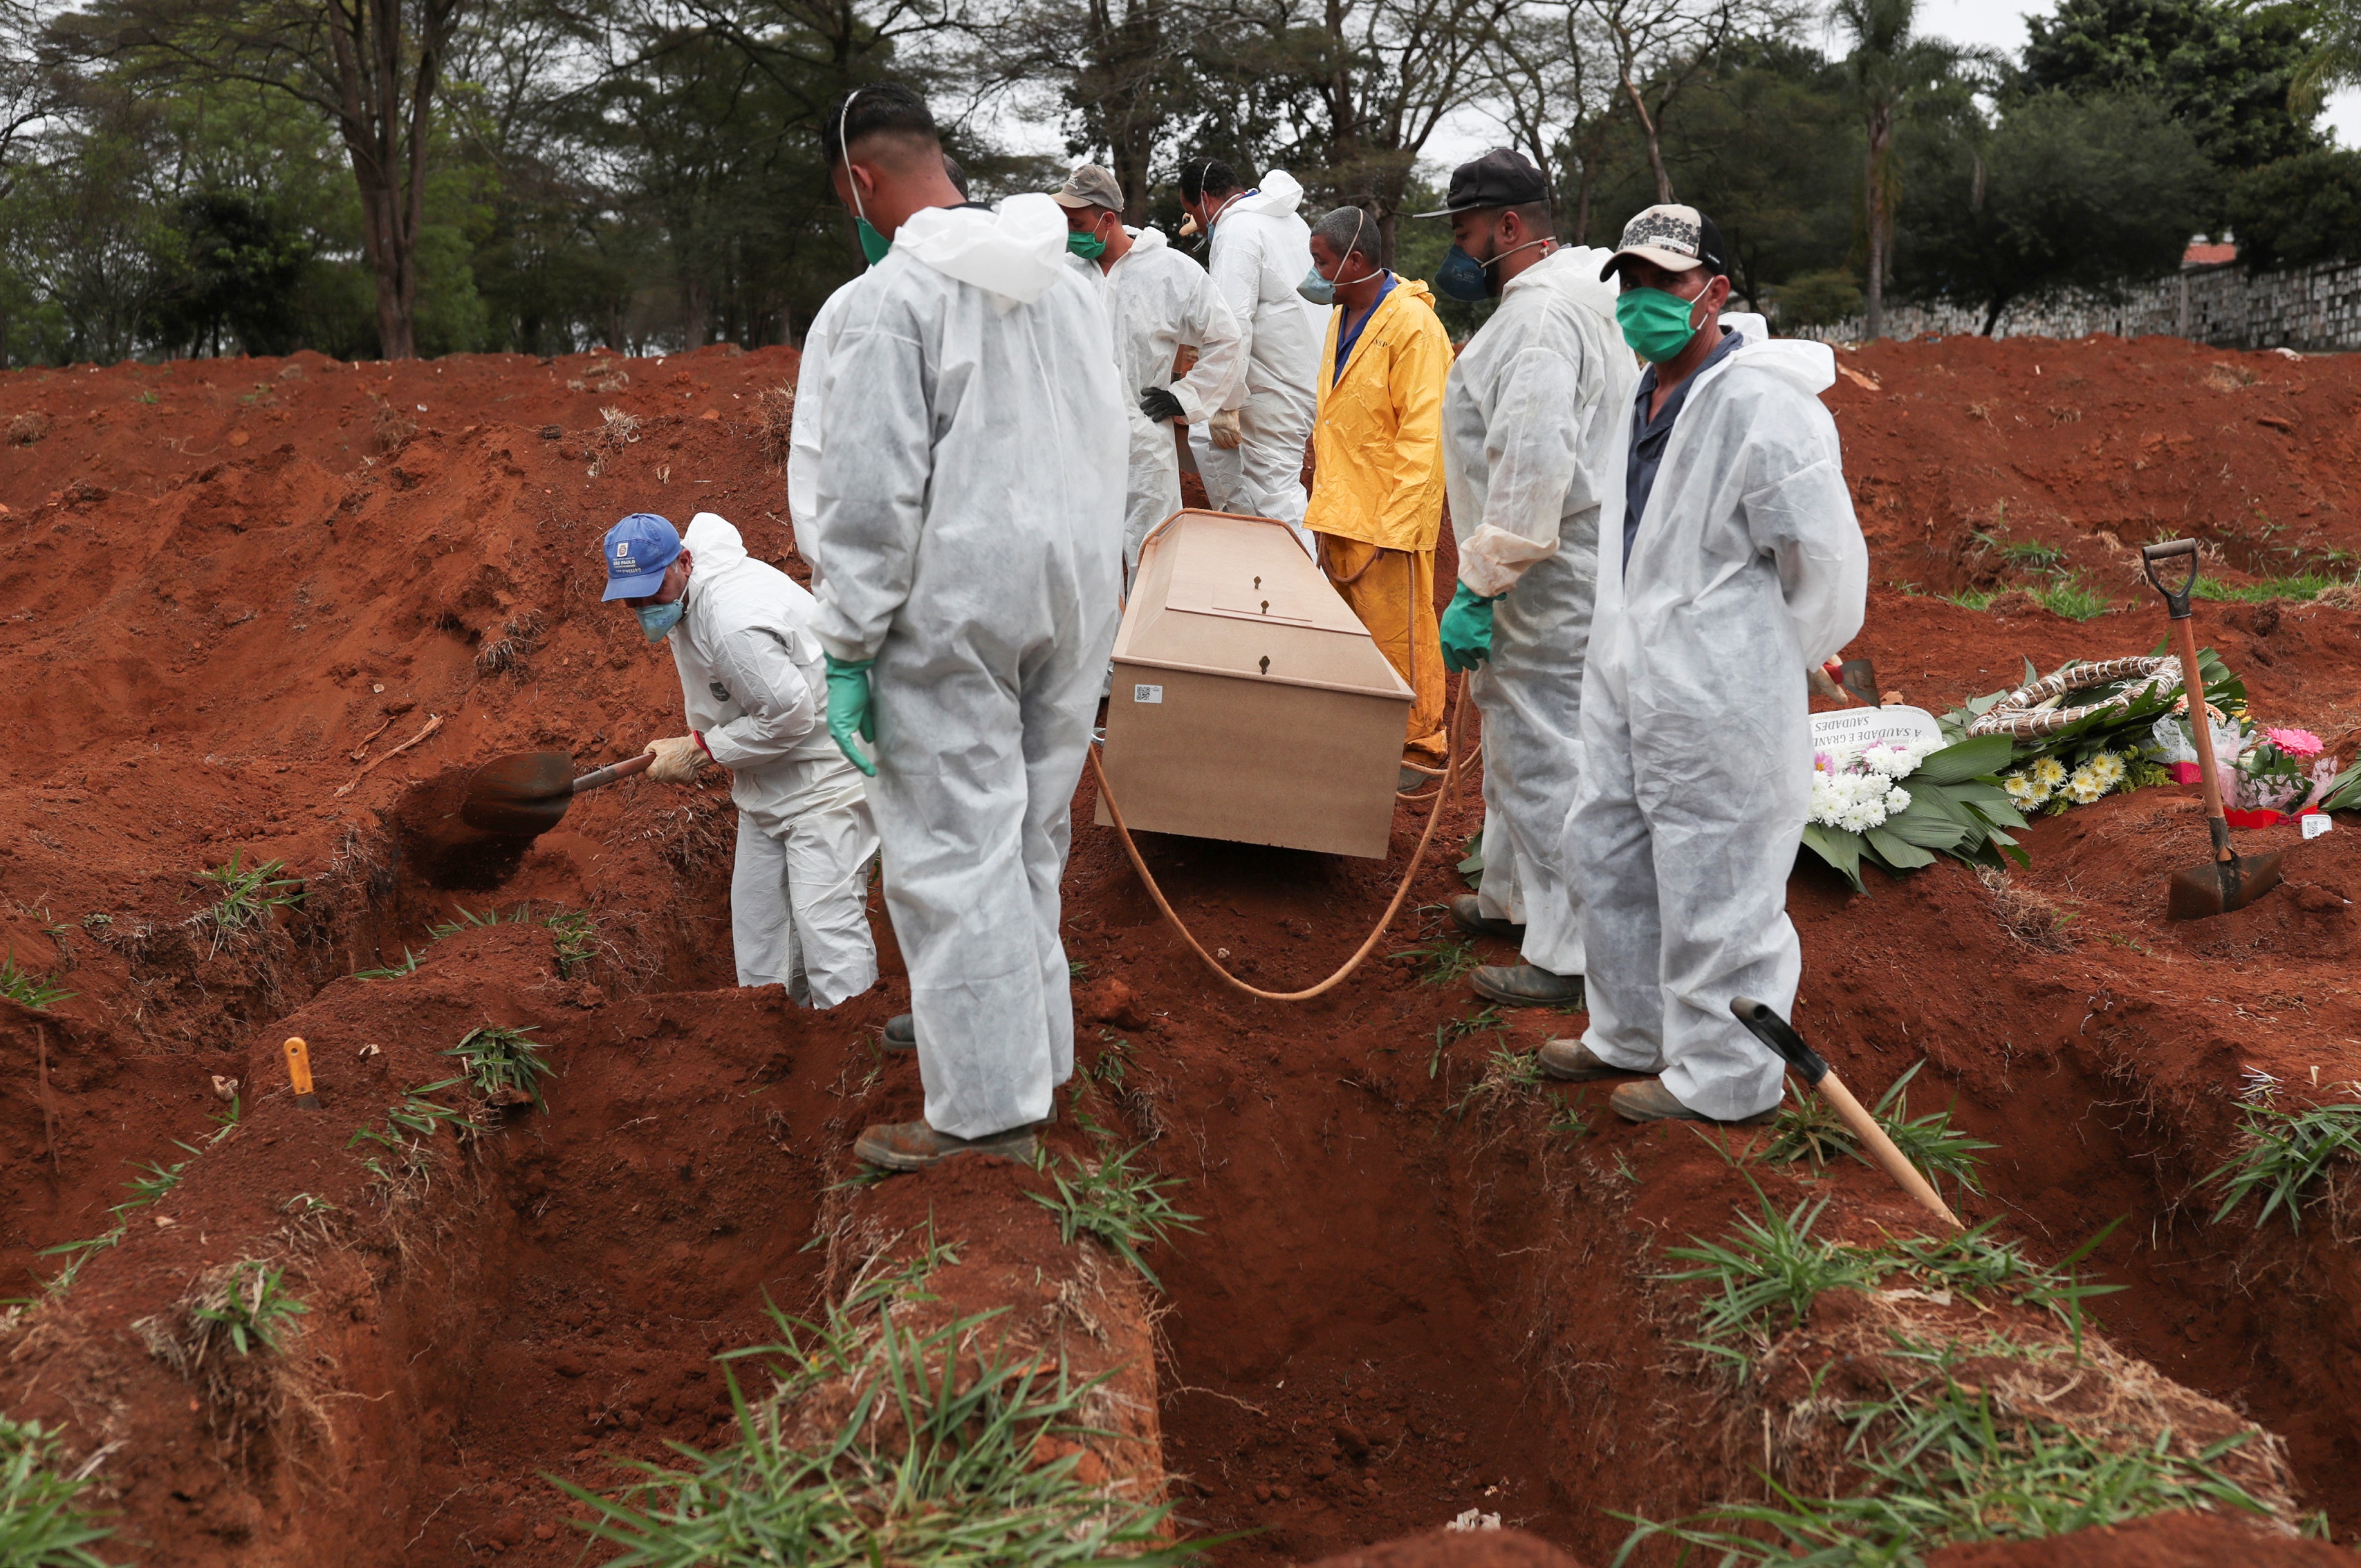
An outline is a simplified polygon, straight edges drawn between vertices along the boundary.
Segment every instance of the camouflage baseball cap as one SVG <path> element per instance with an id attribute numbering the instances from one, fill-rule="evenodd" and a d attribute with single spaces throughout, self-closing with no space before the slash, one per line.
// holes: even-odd
<path id="1" fill-rule="evenodd" d="M 1602 281 L 1613 276 L 1626 258 L 1638 258 L 1671 271 L 1686 271 L 1704 266 L 1712 276 L 1727 275 L 1726 253 L 1716 224 L 1693 207 L 1672 203 L 1648 207 L 1627 223 L 1618 248 L 1600 269 Z"/>

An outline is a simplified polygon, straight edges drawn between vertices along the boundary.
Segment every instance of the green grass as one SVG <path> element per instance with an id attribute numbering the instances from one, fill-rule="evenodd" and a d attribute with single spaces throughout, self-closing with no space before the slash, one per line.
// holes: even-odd
<path id="1" fill-rule="evenodd" d="M 2233 602 L 2263 602 L 2275 599 L 2307 601 L 2332 588 L 2352 586 L 2348 579 L 2316 571 L 2308 570 L 2290 576 L 2268 578 L 2249 585 L 2235 585 L 2201 574 L 2193 590 L 2194 597 L 2204 599 Z"/>
<path id="2" fill-rule="evenodd" d="M 560 978 L 571 979 L 582 972 L 595 956 L 599 944 L 594 918 L 586 911 L 560 911 L 543 917 L 542 924 L 552 932 Z"/>
<path id="3" fill-rule="evenodd" d="M 429 926 L 429 937 L 438 941 L 471 929 L 489 927 L 503 924 L 524 924 L 530 919 L 530 904 L 518 906 L 503 918 L 495 908 L 489 908 L 480 916 L 469 911 L 463 905 L 454 905 L 458 919 Z"/>
<path id="4" fill-rule="evenodd" d="M 219 889 L 219 897 L 207 912 L 218 938 L 240 930 L 258 929 L 267 922 L 272 910 L 300 904 L 304 895 L 301 879 L 280 876 L 286 863 L 275 859 L 248 868 L 241 864 L 240 852 L 235 851 L 227 865 L 200 872 L 200 878 Z"/>
<path id="5" fill-rule="evenodd" d="M 2213 1220 L 2218 1224 L 2228 1219 L 2250 1196 L 2262 1200 L 2254 1223 L 2258 1230 L 2282 1209 L 2291 1230 L 2299 1231 L 2305 1193 L 2335 1161 L 2361 1159 L 2361 1100 L 2282 1109 L 2270 1102 L 2271 1089 L 2268 1084 L 2245 1105 L 2241 1130 L 2246 1147 L 2204 1179 L 2202 1185 L 2221 1185 L 2225 1195 Z"/>
<path id="6" fill-rule="evenodd" d="M 236 1354 L 247 1356 L 256 1348 L 269 1351 L 280 1349 L 280 1337 L 291 1330 L 290 1319 L 308 1313 L 308 1305 L 284 1294 L 280 1287 L 285 1270 L 257 1260 L 245 1260 L 232 1267 L 220 1301 L 192 1308 L 192 1318 L 216 1324 Z"/>
<path id="7" fill-rule="evenodd" d="M 404 959 L 400 964 L 354 971 L 353 978 L 372 981 L 404 977 L 415 972 L 423 956 L 404 947 Z"/>
<path id="8" fill-rule="evenodd" d="M 11 952 L 4 959 L 0 959 L 0 994 L 29 1008 L 45 1010 L 77 994 L 56 986 L 54 978 L 37 974 L 19 966 Z"/>
<path id="9" fill-rule="evenodd" d="M 1946 1177 L 1981 1195 L 1980 1155 L 1996 1146 L 1952 1127 L 1949 1110 L 1911 1117 L 1905 1089 L 1925 1064 L 1922 1059 L 1899 1077 L 1872 1110 L 1872 1115 L 1905 1156 L 1938 1188 Z M 1778 1163 L 1809 1158 L 1816 1166 L 1840 1153 L 1866 1162 L 1852 1134 L 1823 1099 L 1791 1081 L 1764 1157 Z"/>
<path id="10" fill-rule="evenodd" d="M 57 1437 L 35 1422 L 18 1422 L 0 1416 L 0 1563 L 9 1568 L 107 1568 L 106 1562 L 87 1549 L 113 1533 L 76 1508 L 75 1502 L 90 1483 L 60 1473 L 60 1447 Z"/>
<path id="11" fill-rule="evenodd" d="M 455 1077 L 410 1090 L 401 1101 L 389 1108 L 384 1129 L 365 1126 L 355 1131 L 346 1146 L 347 1150 L 368 1141 L 405 1153 L 415 1152 L 415 1144 L 431 1141 L 439 1128 L 465 1123 L 464 1114 L 426 1098 L 435 1092 L 461 1084 L 465 1080 Z"/>
<path id="12" fill-rule="evenodd" d="M 1100 1158 L 1093 1164 L 1068 1159 L 1058 1165 L 1044 1157 L 1041 1167 L 1056 1189 L 1055 1194 L 1028 1194 L 1058 1217 L 1062 1242 L 1071 1246 L 1082 1234 L 1095 1236 L 1126 1260 L 1152 1286 L 1161 1290 L 1161 1283 L 1141 1256 L 1141 1248 L 1170 1240 L 1173 1231 L 1196 1231 L 1196 1216 L 1179 1212 L 1170 1201 L 1169 1190 L 1182 1185 L 1180 1178 L 1161 1178 L 1134 1164 L 1147 1146 L 1115 1153 L 1102 1146 Z"/>
<path id="13" fill-rule="evenodd" d="M 2045 608 L 2059 617 L 2079 622 L 2092 620 L 2104 611 L 2108 602 L 2104 596 L 2087 587 L 2078 576 L 2065 575 L 2058 577 L 2047 587 L 2033 591 L 2033 598 Z"/>
<path id="14" fill-rule="evenodd" d="M 1440 986 L 1458 981 L 1482 962 L 1469 940 L 1444 929 L 1421 945 L 1389 954 L 1393 959 L 1411 958 L 1417 961 L 1422 985 Z"/>
<path id="15" fill-rule="evenodd" d="M 1973 611 L 1980 612 L 1989 609 L 1992 603 L 2010 589 L 2000 587 L 1980 588 L 1971 587 L 1948 597 L 1946 601 Z"/>
<path id="16" fill-rule="evenodd" d="M 1121 1563 L 1136 1568 L 1168 1568 L 1196 1560 L 1205 1541 L 1176 1546 L 1162 1539 L 1170 1509 L 1079 1478 L 1082 1442 L 1103 1435 L 1082 1415 L 1104 1380 L 1074 1377 L 1063 1359 L 1013 1348 L 988 1312 L 921 1332 L 886 1315 L 836 1309 L 818 1325 L 774 1315 L 783 1341 L 748 1353 L 778 1380 L 767 1394 L 750 1396 L 730 1374 L 736 1430 L 730 1442 L 708 1454 L 677 1444 L 673 1464 L 622 1461 L 643 1478 L 605 1497 L 554 1475 L 547 1478 L 589 1511 L 577 1527 L 622 1551 L 605 1560 L 610 1568 L 867 1568 L 883 1562 L 906 1568 L 974 1568 L 1019 1563 L 1049 1568 Z M 811 1428 L 806 1402 L 826 1384 L 857 1392 L 822 1428 Z"/>
<path id="17" fill-rule="evenodd" d="M 1475 1034 L 1499 1029 L 1505 1026 L 1497 1005 L 1487 1005 L 1469 1014 L 1446 1020 L 1437 1025 L 1434 1036 L 1434 1048 L 1430 1059 L 1430 1080 L 1437 1077 L 1444 1053 L 1453 1045 Z"/>
<path id="18" fill-rule="evenodd" d="M 544 1047 L 526 1037 L 533 1031 L 530 1026 L 520 1028 L 487 1025 L 469 1031 L 447 1055 L 460 1058 L 467 1078 L 478 1095 L 496 1103 L 512 1103 L 519 1098 L 529 1100 L 537 1108 L 546 1110 L 539 1081 L 550 1069 L 541 1054 Z"/>
<path id="19" fill-rule="evenodd" d="M 1511 1103 L 1534 1097 L 1543 1080 L 1536 1051 L 1521 1051 L 1505 1042 L 1497 1045 L 1487 1060 L 1484 1071 L 1453 1106 L 1455 1113 L 1464 1116 L 1471 1105 L 1482 1101 L 1486 1105 Z"/>

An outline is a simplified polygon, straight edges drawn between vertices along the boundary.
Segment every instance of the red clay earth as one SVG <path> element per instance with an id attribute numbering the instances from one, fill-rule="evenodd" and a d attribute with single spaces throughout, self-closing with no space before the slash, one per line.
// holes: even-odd
<path id="1" fill-rule="evenodd" d="M 0 946 L 77 994 L 43 1013 L 0 1002 L 0 1267 L 33 1294 L 61 1261 L 39 1250 L 110 1224 L 134 1162 L 191 1160 L 181 1185 L 7 1336 L 0 1400 L 12 1413 L 67 1420 L 75 1454 L 121 1440 L 96 1470 L 143 1563 L 574 1562 L 581 1552 L 547 1472 L 611 1486 L 609 1458 L 723 1440 L 725 1388 L 710 1356 L 775 1337 L 765 1303 L 804 1310 L 859 1262 L 848 1237 L 905 1233 L 934 1215 L 990 1266 L 976 1301 L 1006 1298 L 1010 1268 L 1049 1263 L 1034 1176 L 1005 1168 L 832 1193 L 863 1123 L 917 1113 L 907 1061 L 881 1058 L 873 1038 L 907 991 L 883 917 L 887 981 L 825 1016 L 729 988 L 726 890 L 732 821 L 719 785 L 627 784 L 582 800 L 529 854 L 453 841 L 450 803 L 472 765 L 507 750 L 566 749 L 586 768 L 673 732 L 678 688 L 662 653 L 597 600 L 595 540 L 626 510 L 711 510 L 799 576 L 760 396 L 792 379 L 794 356 L 711 349 L 663 361 L 515 357 L 337 366 L 315 356 L 21 373 L 0 379 L 0 662 L 19 692 L 16 743 L 0 765 Z M 1653 1519 L 1748 1492 L 1761 1434 L 1731 1427 L 1726 1386 L 1680 1345 L 1696 1335 L 1661 1248 L 1710 1234 L 1753 1200 L 1720 1156 L 1685 1129 L 1613 1124 L 1596 1091 L 1567 1095 L 1587 1135 L 1553 1130 L 1561 1097 L 1459 1109 L 1499 1037 L 1436 1030 L 1474 1011 L 1458 986 L 1389 959 L 1304 1007 L 1225 992 L 1160 923 L 1110 835 L 1078 809 L 1068 922 L 1089 1086 L 1063 1108 L 1054 1146 L 1148 1138 L 1201 1229 L 1151 1257 L 1167 1288 L 1156 1416 L 1185 1527 L 1259 1531 L 1218 1552 L 1225 1563 L 1303 1561 L 1430 1530 L 1470 1507 L 1596 1563 Z M 1964 868 L 1942 865 L 1862 894 L 1800 869 L 1792 890 L 1808 962 L 1797 1022 L 1872 1096 L 1923 1057 L 1914 1105 L 1957 1101 L 1959 1119 L 1997 1146 L 1968 1210 L 2053 1257 L 2126 1215 L 2097 1256 L 2125 1287 L 2097 1314 L 2122 1348 L 2287 1441 L 2304 1506 L 2360 1531 L 2361 1266 L 2334 1216 L 2216 1227 L 2197 1184 L 2235 1146 L 2238 1082 L 2257 1067 L 2322 1094 L 2361 1072 L 2351 970 L 2361 821 L 2300 843 L 2292 828 L 2240 836 L 2288 850 L 2289 883 L 2255 908 L 2198 927 L 2160 920 L 2165 872 L 2203 852 L 2193 799 L 2165 788 L 2076 809 L 2030 834 L 2004 897 Z M 2361 551 L 2361 519 L 2335 471 L 2361 416 L 2361 370 L 2158 341 L 1879 345 L 1832 391 L 1879 582 L 1922 591 L 2038 585 L 2000 545 L 2031 542 L 2117 602 L 2075 624 L 2014 595 L 1981 614 L 1882 585 L 1854 652 L 1876 659 L 1883 685 L 1937 709 L 2072 656 L 2146 652 L 2162 634 L 2155 598 L 2133 580 L 2135 545 L 2195 531 L 2223 547 L 2209 571 L 2236 583 Z M 1301 984 L 1357 946 L 1390 891 L 1424 808 L 1406 806 L 1383 863 L 1152 839 L 1158 877 L 1207 944 L 1252 981 Z M 423 1190 L 387 1188 L 346 1146 L 401 1090 L 449 1075 L 441 1052 L 482 1022 L 533 1025 L 560 1068 L 546 1110 L 511 1113 Z M 206 1270 L 265 1248 L 291 1259 L 311 1312 L 281 1382 L 208 1387 L 153 1354 L 135 1324 L 158 1318 Z M 2201 607 L 2201 634 L 2246 676 L 2264 718 L 2344 737 L 2359 726 L 2360 616 L 2334 605 Z M 261 932 L 221 934 L 198 872 L 281 860 L 307 894 Z M 600 944 L 586 965 L 561 965 L 545 927 L 506 924 L 434 939 L 429 927 L 477 914 L 587 909 Z M 1845 1234 L 1916 1223 L 1865 1171 L 1834 1171 Z M 1433 906 L 1458 886 L 1450 852 L 1421 872 L 1413 903 L 1427 907 L 1382 952 L 1436 933 Z M 285 1091 L 279 1042 L 311 1040 L 326 1109 L 299 1111 Z M 2169 1519 L 2117 1532 L 2200 1559 L 2214 1521 Z M 2012 933 L 2028 896 L 2072 916 L 2054 951 Z M 2350 1560 L 2303 1543 L 2238 1536 L 2245 1561 Z M 242 1080 L 244 1124 L 218 1146 L 214 1077 Z M 1437 840 L 1455 850 L 1480 812 L 1471 779 Z M 1525 1045 L 1580 1018 L 1510 1018 Z M 1990 1549 L 1976 1563 L 2048 1562 L 2053 1548 Z M 1758 1173 L 1774 1201 L 1805 1190 L 1792 1172 Z M 424 955 L 414 974 L 345 978 Z"/>

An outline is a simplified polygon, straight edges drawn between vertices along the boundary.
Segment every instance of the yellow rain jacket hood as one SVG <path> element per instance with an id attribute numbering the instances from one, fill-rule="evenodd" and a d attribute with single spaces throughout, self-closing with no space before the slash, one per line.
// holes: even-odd
<path id="1" fill-rule="evenodd" d="M 1304 523 L 1313 531 L 1400 551 L 1424 552 L 1436 548 L 1444 494 L 1441 410 L 1453 356 L 1448 334 L 1434 313 L 1431 291 L 1422 280 L 1399 277 L 1356 341 L 1340 379 L 1334 373 L 1334 356 L 1345 308 L 1332 309 L 1321 358 L 1318 412 L 1313 433 L 1315 483 Z"/>

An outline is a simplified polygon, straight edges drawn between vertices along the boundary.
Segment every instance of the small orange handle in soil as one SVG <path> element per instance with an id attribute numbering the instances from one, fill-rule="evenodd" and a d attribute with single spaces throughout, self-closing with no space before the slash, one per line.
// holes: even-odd
<path id="1" fill-rule="evenodd" d="M 287 1057 L 291 1084 L 300 1103 L 308 1102 L 316 1107 L 313 1082 L 308 1060 L 308 1047 L 303 1038 L 291 1036 L 286 1039 L 283 1048 Z"/>

